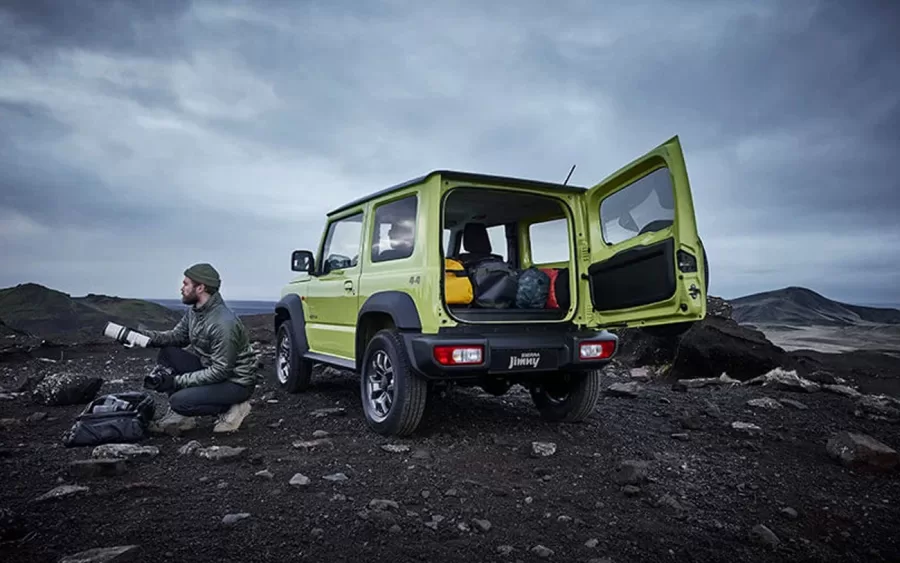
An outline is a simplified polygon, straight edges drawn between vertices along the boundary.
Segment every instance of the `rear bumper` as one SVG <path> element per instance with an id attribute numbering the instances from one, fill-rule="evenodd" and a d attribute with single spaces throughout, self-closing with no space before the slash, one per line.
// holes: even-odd
<path id="1" fill-rule="evenodd" d="M 618 336 L 606 331 L 585 332 L 528 333 L 476 334 L 439 334 L 433 335 L 410 333 L 403 333 L 403 337 L 414 369 L 427 379 L 440 380 L 462 380 L 494 375 L 517 376 L 566 370 L 589 370 L 604 367 L 618 351 Z M 483 345 L 482 363 L 469 365 L 442 365 L 435 359 L 434 347 L 447 345 L 460 346 Z M 582 360 L 579 354 L 580 344 L 589 341 L 610 341 L 616 343 L 616 348 L 608 358 Z"/>

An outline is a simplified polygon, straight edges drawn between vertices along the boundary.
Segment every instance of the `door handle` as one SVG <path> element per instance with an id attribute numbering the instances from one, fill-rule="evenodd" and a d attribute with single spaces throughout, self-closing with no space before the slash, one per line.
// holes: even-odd
<path id="1" fill-rule="evenodd" d="M 353 287 L 353 282 L 349 280 L 348 280 L 344 282 L 344 289 L 347 291 L 352 291 Z"/>

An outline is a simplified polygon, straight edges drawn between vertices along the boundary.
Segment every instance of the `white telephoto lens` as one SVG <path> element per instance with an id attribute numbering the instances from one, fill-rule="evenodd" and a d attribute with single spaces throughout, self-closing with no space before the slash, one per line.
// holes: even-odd
<path id="1" fill-rule="evenodd" d="M 106 326 L 104 331 L 104 335 L 108 337 L 113 339 L 117 339 L 119 335 L 125 327 L 116 323 L 108 322 Z"/>
<path id="2" fill-rule="evenodd" d="M 128 343 L 132 346 L 138 346 L 144 348 L 146 347 L 149 341 L 149 337 L 133 331 L 128 334 L 127 339 Z"/>

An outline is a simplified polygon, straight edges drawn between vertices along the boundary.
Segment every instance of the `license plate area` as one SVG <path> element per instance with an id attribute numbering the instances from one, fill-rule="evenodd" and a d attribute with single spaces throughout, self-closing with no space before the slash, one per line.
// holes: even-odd
<path id="1" fill-rule="evenodd" d="M 506 372 L 517 371 L 541 371 L 558 369 L 560 353 L 558 349 L 514 348 L 491 348 L 490 370 Z"/>

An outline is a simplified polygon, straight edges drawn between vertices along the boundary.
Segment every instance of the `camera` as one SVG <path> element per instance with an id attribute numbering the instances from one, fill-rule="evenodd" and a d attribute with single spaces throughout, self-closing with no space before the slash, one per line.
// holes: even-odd
<path id="1" fill-rule="evenodd" d="M 168 366 L 157 364 L 149 374 L 144 377 L 144 387 L 149 389 L 162 391 L 161 387 L 166 386 L 167 382 L 171 382 L 171 381 L 175 374 L 174 370 Z"/>
<path id="2" fill-rule="evenodd" d="M 104 331 L 104 335 L 115 340 L 120 343 L 129 348 L 137 346 L 142 348 L 147 347 L 150 338 L 132 329 L 116 323 L 108 322 Z"/>

